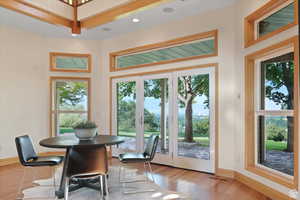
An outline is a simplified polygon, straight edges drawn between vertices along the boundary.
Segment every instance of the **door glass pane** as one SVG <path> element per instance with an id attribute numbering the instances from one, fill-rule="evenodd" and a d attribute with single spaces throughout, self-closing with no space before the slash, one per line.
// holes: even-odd
<path id="1" fill-rule="evenodd" d="M 258 120 L 258 138 L 259 142 L 258 149 L 258 163 L 270 168 L 292 176 L 294 175 L 294 160 L 293 137 L 293 117 L 273 116 L 260 116 Z"/>
<path id="2" fill-rule="evenodd" d="M 128 150 L 135 150 L 136 148 L 136 135 L 137 137 L 136 128 L 136 82 L 119 82 L 121 83 L 117 83 L 117 135 L 122 137 L 126 141 L 118 146 L 120 148 Z"/>
<path id="3" fill-rule="evenodd" d="M 272 58 L 261 63 L 261 110 L 293 110 L 294 82 L 294 52 Z"/>
<path id="4" fill-rule="evenodd" d="M 177 148 L 178 150 L 178 156 L 194 158 L 208 160 L 210 160 L 210 131 L 209 126 L 210 122 L 209 113 L 209 74 L 202 75 L 184 76 L 178 78 L 178 144 Z"/>
<path id="5" fill-rule="evenodd" d="M 169 153 L 169 136 L 168 119 L 169 111 L 168 106 L 169 108 L 168 89 L 168 79 L 164 78 L 165 79 L 159 79 L 145 80 L 144 83 L 144 143 L 146 144 L 149 137 L 152 134 L 158 135 L 160 139 L 157 149 L 157 152 L 165 154 Z"/>
<path id="6" fill-rule="evenodd" d="M 294 3 L 292 3 L 287 6 L 283 8 L 266 18 L 260 21 L 259 21 L 258 25 L 259 33 L 259 37 L 263 36 L 268 33 L 272 32 L 284 26 L 294 22 Z"/>

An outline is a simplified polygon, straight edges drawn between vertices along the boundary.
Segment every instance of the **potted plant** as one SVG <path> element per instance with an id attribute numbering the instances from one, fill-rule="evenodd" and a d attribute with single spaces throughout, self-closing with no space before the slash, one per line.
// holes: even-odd
<path id="1" fill-rule="evenodd" d="M 90 121 L 81 121 L 73 126 L 73 128 L 75 132 L 76 137 L 77 137 L 81 140 L 87 140 L 91 139 L 96 136 L 97 130 L 97 126 L 94 122 Z"/>

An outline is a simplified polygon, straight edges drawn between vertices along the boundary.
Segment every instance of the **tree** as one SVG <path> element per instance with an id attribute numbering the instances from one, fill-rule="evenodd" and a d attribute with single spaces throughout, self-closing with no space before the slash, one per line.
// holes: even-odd
<path id="1" fill-rule="evenodd" d="M 265 97 L 271 100 L 281 107 L 281 108 L 286 110 L 293 109 L 294 89 L 294 66 L 293 57 L 294 57 L 293 53 L 289 53 L 282 56 L 271 59 L 266 61 L 262 63 L 262 72 L 264 72 L 265 76 L 264 84 L 266 89 L 265 93 Z M 293 117 L 287 117 L 288 122 L 287 123 L 288 128 L 287 133 L 288 131 L 287 142 L 287 152 L 293 152 L 293 138 L 294 140 L 293 133 Z"/>
<path id="2" fill-rule="evenodd" d="M 135 113 L 136 105 L 134 101 L 119 101 L 118 104 L 118 116 L 117 114 L 118 120 L 118 129 L 122 131 L 134 131 L 135 129 Z"/>
<path id="3" fill-rule="evenodd" d="M 205 95 L 207 98 L 209 95 L 209 75 L 199 75 L 195 76 L 183 76 L 179 78 L 178 87 L 178 98 L 180 101 L 181 107 L 185 107 L 185 141 L 188 142 L 193 142 L 193 108 L 192 106 L 194 101 L 197 96 L 200 96 Z M 208 108 L 209 105 L 209 101 L 207 100 L 204 102 Z"/>
<path id="4" fill-rule="evenodd" d="M 79 103 L 82 102 L 87 95 L 87 86 L 85 82 L 58 82 L 57 85 L 57 94 L 59 97 L 59 104 L 65 106 L 75 106 Z"/>
<path id="5" fill-rule="evenodd" d="M 195 134 L 203 137 L 209 137 L 209 118 L 207 117 L 208 118 L 203 118 L 196 121 L 193 125 L 193 129 L 195 129 L 194 132 Z"/>

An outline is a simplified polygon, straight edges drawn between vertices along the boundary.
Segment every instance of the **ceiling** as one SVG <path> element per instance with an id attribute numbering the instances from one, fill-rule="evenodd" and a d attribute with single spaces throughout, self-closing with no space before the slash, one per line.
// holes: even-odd
<path id="1" fill-rule="evenodd" d="M 138 12 L 131 15 L 92 29 L 86 30 L 82 30 L 82 34 L 76 37 L 83 39 L 100 40 L 110 38 L 115 36 L 160 24 L 190 16 L 206 12 L 227 6 L 233 3 L 236 0 L 174 0 L 174 1 L 162 4 L 156 7 Z M 32 32 L 51 37 L 72 37 L 70 29 L 65 27 L 49 24 L 13 11 L 0 7 L 0 24 L 2 24 L 20 28 Z M 133 18 L 137 18 L 141 21 L 137 23 L 131 22 Z M 173 12 L 164 12 L 164 9 L 168 11 L 173 10 Z"/>

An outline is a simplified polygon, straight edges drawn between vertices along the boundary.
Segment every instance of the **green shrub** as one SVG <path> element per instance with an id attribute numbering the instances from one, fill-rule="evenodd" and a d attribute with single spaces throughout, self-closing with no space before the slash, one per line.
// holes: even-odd
<path id="1" fill-rule="evenodd" d="M 267 125 L 267 139 L 270 140 L 276 141 L 280 142 L 285 140 L 287 137 L 287 130 L 281 127 L 271 124 L 269 125 Z"/>
<path id="2" fill-rule="evenodd" d="M 97 128 L 97 126 L 94 122 L 90 121 L 82 121 L 78 123 L 73 126 L 73 129 L 90 129 Z"/>
<path id="3" fill-rule="evenodd" d="M 82 116 L 81 118 L 80 114 L 65 114 L 65 113 L 60 115 L 60 127 L 68 128 L 72 127 L 76 124 L 82 121 Z"/>

